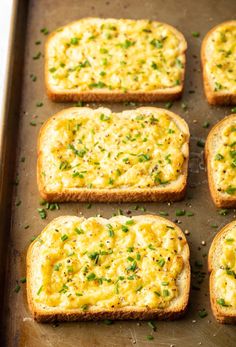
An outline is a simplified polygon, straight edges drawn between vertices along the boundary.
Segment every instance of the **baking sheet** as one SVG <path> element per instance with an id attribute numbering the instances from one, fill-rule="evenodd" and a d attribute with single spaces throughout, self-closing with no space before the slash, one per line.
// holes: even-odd
<path id="1" fill-rule="evenodd" d="M 207 265 L 207 255 L 210 244 L 217 231 L 235 217 L 233 209 L 224 216 L 214 207 L 209 194 L 203 160 L 203 148 L 196 145 L 200 140 L 205 139 L 210 128 L 219 120 L 230 113 L 231 107 L 212 107 L 207 104 L 203 92 L 200 67 L 200 48 L 201 40 L 210 28 L 223 21 L 232 19 L 236 11 L 236 0 L 220 0 L 216 1 L 160 0 L 87 1 L 79 0 L 33 0 L 31 1 L 19 1 L 19 7 L 15 6 L 14 28 L 10 64 L 8 92 L 6 103 L 3 127 L 5 131 L 1 153 L 0 208 L 1 215 L 0 238 L 0 273 L 1 279 L 0 296 L 4 304 L 1 313 L 1 346 L 54 347 L 79 346 L 83 347 L 154 346 L 223 346 L 228 347 L 235 346 L 235 327 L 221 325 L 216 322 L 211 313 L 209 301 Z M 47 211 L 47 219 L 41 220 L 37 210 L 40 199 L 36 184 L 36 141 L 41 124 L 56 112 L 71 105 L 51 103 L 45 95 L 43 72 L 44 62 L 43 53 L 46 36 L 41 31 L 44 27 L 51 31 L 74 20 L 88 16 L 94 16 L 137 19 L 144 18 L 166 22 L 178 28 L 185 36 L 188 42 L 186 79 L 185 90 L 182 100 L 174 103 L 171 110 L 182 116 L 189 124 L 191 135 L 191 150 L 188 188 L 185 200 L 179 203 L 111 204 L 92 204 L 90 209 L 86 203 L 72 203 L 60 204 L 60 210 Z M 131 209 L 133 215 L 149 213 L 157 214 L 161 211 L 169 212 L 168 218 L 180 224 L 181 229 L 190 231 L 188 238 L 191 253 L 192 275 L 192 287 L 189 308 L 184 318 L 173 322 L 156 322 L 156 332 L 145 322 L 132 321 L 116 322 L 110 326 L 100 322 L 86 322 L 55 324 L 39 324 L 33 321 L 27 306 L 25 284 L 18 281 L 25 276 L 25 255 L 31 239 L 40 233 L 44 226 L 57 216 L 68 214 L 89 216 L 97 214 L 108 217 L 121 211 L 125 214 Z M 106 105 L 116 111 L 134 108 L 132 104 L 88 104 L 93 107 Z M 193 212 L 193 216 L 176 217 L 175 213 L 178 208 Z M 199 318 L 199 311 L 204 309 L 208 316 Z M 191 32 L 200 32 L 200 38 L 193 37 Z M 202 127 L 206 121 L 210 123 L 209 129 Z M 155 338 L 149 342 L 146 335 L 151 335 Z M 163 103 L 151 104 L 165 107 Z M 42 107 L 37 107 L 36 103 L 43 103 Z M 39 59 L 32 59 L 40 53 Z M 17 286 L 21 289 L 16 293 Z M 41 40 L 40 44 L 34 43 Z M 136 205 L 140 207 L 138 211 Z"/>

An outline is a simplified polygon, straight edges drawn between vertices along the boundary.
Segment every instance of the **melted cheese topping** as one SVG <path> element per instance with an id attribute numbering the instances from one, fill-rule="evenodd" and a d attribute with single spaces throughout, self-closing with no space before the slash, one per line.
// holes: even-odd
<path id="1" fill-rule="evenodd" d="M 212 165 L 214 172 L 214 179 L 216 186 L 217 190 L 222 193 L 229 195 L 236 195 L 236 122 L 232 123 L 225 127 L 222 132 L 221 139 L 216 146 L 215 154 L 212 160 Z"/>
<path id="2" fill-rule="evenodd" d="M 99 19 L 90 18 L 81 20 L 59 29 L 49 41 L 47 54 L 48 62 L 47 78 L 53 89 L 60 90 L 66 89 L 80 91 L 90 91 L 105 90 L 126 92 L 127 91 L 151 91 L 162 88 L 169 88 L 182 84 L 185 59 L 184 53 L 185 47 L 182 36 L 177 36 L 175 31 L 170 27 L 164 24 L 143 20 L 131 20 Z"/>
<path id="3" fill-rule="evenodd" d="M 211 77 L 213 83 L 214 91 L 228 91 L 231 93 L 236 93 L 236 22 L 234 23 L 226 24 L 221 26 L 212 32 L 208 40 L 207 45 L 207 51 L 208 59 L 205 67 L 208 73 Z"/>
<path id="4" fill-rule="evenodd" d="M 109 309 L 126 307 L 131 306 L 157 308 L 166 308 L 179 295 L 178 280 L 184 265 L 182 254 L 186 241 L 182 238 L 174 225 L 166 220 L 156 221 L 152 218 L 144 217 L 131 219 L 123 216 L 115 217 L 109 220 L 97 217 L 86 219 L 71 216 L 60 218 L 49 224 L 35 242 L 36 259 L 31 270 L 34 274 L 33 281 L 34 292 L 33 296 L 37 303 L 50 307 L 88 310 L 92 308 Z"/>
<path id="5" fill-rule="evenodd" d="M 224 239 L 222 243 L 220 260 L 219 261 L 219 268 L 216 273 L 215 282 L 216 285 L 218 298 L 217 299 L 217 303 L 222 306 L 236 308 L 236 227 L 228 232 Z"/>
<path id="6" fill-rule="evenodd" d="M 186 143 L 187 135 L 182 132 L 170 116 L 163 110 L 154 113 L 150 111 L 127 111 L 120 114 L 111 113 L 109 109 L 100 108 L 91 113 L 91 109 L 73 109 L 64 116 L 55 117 L 46 128 L 41 143 L 41 178 L 47 191 L 53 190 L 60 191 L 65 188 L 105 188 L 109 189 L 118 188 L 144 188 L 160 186 L 165 186 L 175 181 L 180 177 L 185 159 L 183 147 Z"/>

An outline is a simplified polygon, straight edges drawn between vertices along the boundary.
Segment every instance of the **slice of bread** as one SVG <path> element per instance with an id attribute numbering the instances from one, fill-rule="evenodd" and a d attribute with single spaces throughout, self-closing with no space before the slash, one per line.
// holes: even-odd
<path id="1" fill-rule="evenodd" d="M 221 323 L 227 323 L 231 324 L 236 323 L 236 221 L 233 221 L 225 226 L 215 237 L 209 250 L 208 263 L 210 275 L 210 296 L 213 313 L 218 321 Z"/>
<path id="2" fill-rule="evenodd" d="M 132 101 L 145 102 L 174 100 L 181 96 L 183 89 L 185 70 L 185 53 L 187 46 L 184 36 L 172 26 L 154 21 L 144 20 L 116 19 L 85 18 L 69 24 L 53 32 L 48 38 L 45 54 L 45 77 L 47 94 L 51 100 L 60 102 L 69 101 Z"/>
<path id="3" fill-rule="evenodd" d="M 219 122 L 213 127 L 208 136 L 205 147 L 205 153 L 207 165 L 208 181 L 212 198 L 216 206 L 221 208 L 236 207 L 236 135 L 236 113 L 226 117 Z"/>
<path id="4" fill-rule="evenodd" d="M 120 201 L 159 201 L 180 200 L 184 195 L 186 188 L 189 151 L 189 130 L 185 121 L 177 115 L 169 111 L 152 107 L 143 107 L 133 110 L 124 111 L 120 113 L 112 113 L 111 109 L 103 108 L 93 109 L 82 107 L 65 109 L 52 117 L 44 124 L 40 132 L 38 143 L 38 158 L 37 167 L 38 185 L 41 196 L 48 201 L 99 201 L 103 202 Z"/>
<path id="5" fill-rule="evenodd" d="M 29 247 L 27 255 L 27 296 L 30 310 L 37 322 L 113 319 L 175 319 L 185 312 L 189 298 L 190 280 L 189 249 L 185 236 L 178 226 L 167 220 L 158 216 L 150 215 L 136 216 L 132 218 L 120 215 L 109 219 L 98 217 L 87 218 L 74 216 L 62 216 L 49 223 L 38 237 Z"/>
<path id="6" fill-rule="evenodd" d="M 205 92 L 207 99 L 210 104 L 236 104 L 236 64 L 235 60 L 236 52 L 236 48 L 235 44 L 236 38 L 236 20 L 233 20 L 222 23 L 211 29 L 205 37 L 202 44 L 201 55 L 203 74 L 203 79 Z"/>

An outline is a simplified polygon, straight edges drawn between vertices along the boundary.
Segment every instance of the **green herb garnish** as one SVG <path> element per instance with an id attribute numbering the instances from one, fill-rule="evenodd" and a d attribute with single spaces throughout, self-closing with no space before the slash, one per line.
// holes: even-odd
<path id="1" fill-rule="evenodd" d="M 65 234 L 61 236 L 61 240 L 64 241 L 66 241 L 68 239 L 68 235 Z"/>
<path id="2" fill-rule="evenodd" d="M 187 211 L 179 209 L 177 210 L 176 211 L 176 216 L 183 216 L 187 213 L 185 212 Z"/>
<path id="3" fill-rule="evenodd" d="M 89 273 L 91 274 L 87 275 L 87 277 L 86 277 L 88 281 L 91 281 L 96 279 L 96 275 L 93 273 Z"/>
<path id="4" fill-rule="evenodd" d="M 198 38 L 200 35 L 200 33 L 195 31 L 193 33 L 192 31 L 192 36 L 196 38 Z"/>
<path id="5" fill-rule="evenodd" d="M 77 45 L 79 41 L 80 40 L 76 37 L 72 37 L 74 38 L 71 38 L 70 44 L 75 45 Z"/>
<path id="6" fill-rule="evenodd" d="M 41 219 L 46 219 L 47 215 L 47 214 L 46 210 L 42 208 L 38 208 L 37 210 L 39 214 Z"/>

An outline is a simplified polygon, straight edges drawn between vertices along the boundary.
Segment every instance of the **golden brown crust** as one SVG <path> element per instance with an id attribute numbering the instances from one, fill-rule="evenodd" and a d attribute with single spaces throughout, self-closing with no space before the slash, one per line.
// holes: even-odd
<path id="1" fill-rule="evenodd" d="M 124 93 L 124 92 L 106 89 L 99 89 L 91 91 L 86 92 L 65 90 L 61 91 L 54 90 L 50 85 L 47 77 L 48 75 L 48 48 L 50 41 L 57 33 L 57 31 L 52 32 L 48 37 L 45 46 L 45 80 L 46 92 L 48 96 L 52 101 L 59 102 L 75 102 L 79 101 L 90 102 L 99 102 L 103 101 L 108 102 L 129 102 L 127 101 L 140 102 L 173 101 L 179 99 L 183 92 L 185 73 L 186 58 L 185 53 L 187 49 L 187 43 L 182 33 L 170 25 L 165 23 L 160 23 L 171 29 L 180 39 L 183 45 L 183 53 L 184 60 L 183 64 L 184 66 L 180 82 L 180 85 L 171 88 L 159 89 L 154 91 L 146 92 L 141 91 L 131 92 L 128 91 Z M 71 25 L 76 22 L 69 23 L 68 25 Z M 82 19 L 90 19 L 90 17 Z"/>
<path id="2" fill-rule="evenodd" d="M 64 312 L 60 310 L 56 310 L 53 308 L 54 312 L 52 313 L 49 311 L 36 307 L 32 295 L 32 274 L 31 270 L 32 254 L 33 247 L 37 240 L 33 241 L 29 247 L 27 253 L 26 261 L 27 273 L 27 299 L 30 311 L 37 322 L 46 323 L 57 321 L 93 321 L 106 319 L 117 320 L 135 319 L 144 320 L 152 319 L 163 320 L 173 320 L 182 316 L 186 311 L 188 304 L 190 288 L 191 271 L 189 261 L 190 253 L 188 244 L 185 235 L 179 227 L 172 222 L 168 220 L 168 224 L 174 226 L 185 241 L 186 260 L 185 263 L 186 277 L 185 281 L 183 297 L 180 303 L 173 308 L 161 309 L 152 309 L 147 307 L 143 308 L 128 307 L 119 309 L 85 311 L 77 310 L 68 310 L 68 312 Z M 167 221 L 165 218 L 153 215 L 147 215 L 143 216 L 136 216 L 133 218 L 144 218 L 144 217 Z M 56 220 L 62 219 L 69 216 L 62 216 L 55 219 Z"/>
<path id="3" fill-rule="evenodd" d="M 218 256 L 217 248 L 223 237 L 224 238 L 226 234 L 226 233 L 236 225 L 236 221 L 233 221 L 222 228 L 213 239 L 211 246 L 209 250 L 208 259 L 208 271 L 210 272 L 209 287 L 211 305 L 212 311 L 216 319 L 219 323 L 230 324 L 236 324 L 236 316 L 234 312 L 230 311 L 232 309 L 228 308 L 223 308 L 218 304 L 217 303 L 217 298 L 215 292 L 214 286 L 215 282 L 215 273 L 216 271 L 215 262 Z"/>
<path id="4" fill-rule="evenodd" d="M 44 185 L 41 178 L 40 172 L 42 172 L 42 167 L 41 158 L 42 160 L 41 140 L 42 136 L 51 120 L 62 115 L 65 111 L 68 112 L 79 109 L 77 108 L 70 108 L 59 112 L 55 115 L 49 118 L 40 130 L 38 141 L 38 149 L 37 153 L 38 157 L 37 164 L 37 181 L 39 192 L 43 199 L 50 202 L 64 202 L 68 201 L 95 202 L 140 202 L 147 201 L 151 202 L 160 201 L 177 201 L 182 200 L 186 192 L 188 171 L 189 149 L 188 150 L 189 142 L 189 131 L 187 123 L 180 117 L 172 112 L 165 110 L 164 111 L 173 118 L 176 123 L 184 130 L 186 137 L 186 156 L 183 168 L 183 173 L 180 181 L 176 187 L 169 187 L 168 186 L 163 187 L 140 189 L 98 189 L 78 188 L 64 189 L 59 192 L 55 191 L 53 192 L 49 192 Z M 141 107 L 135 110 L 153 110 L 158 111 L 162 109 L 151 107 Z"/>
<path id="5" fill-rule="evenodd" d="M 233 21 L 228 21 L 221 23 L 218 25 L 212 28 L 206 35 L 203 40 L 201 48 L 201 62 L 203 74 L 203 81 L 204 89 L 207 100 L 209 104 L 214 105 L 232 105 L 236 104 L 236 94 L 233 94 L 229 92 L 221 91 L 214 91 L 210 82 L 210 80 L 205 68 L 206 64 L 206 62 L 208 59 L 206 52 L 207 52 L 206 45 L 207 47 L 207 42 L 212 33 L 218 28 L 226 24 L 235 23 L 234 19 Z"/>
<path id="6" fill-rule="evenodd" d="M 214 138 L 219 137 L 221 127 L 226 123 L 228 123 L 232 120 L 236 120 L 236 114 L 231 114 L 223 119 L 214 126 L 209 133 L 206 141 L 205 148 L 205 156 L 207 167 L 208 182 L 210 191 L 213 201 L 217 207 L 222 208 L 231 208 L 236 207 L 236 196 L 230 196 L 232 195 L 227 196 L 224 194 L 220 193 L 217 189 L 215 185 L 214 178 L 214 173 L 211 167 L 211 162 L 214 148 Z"/>

